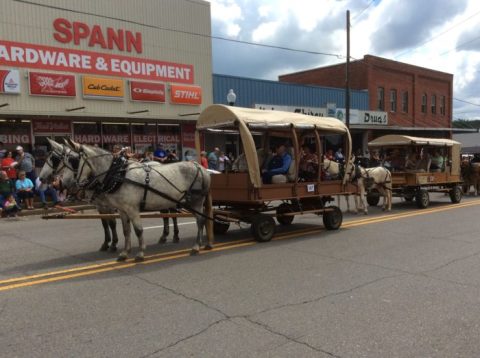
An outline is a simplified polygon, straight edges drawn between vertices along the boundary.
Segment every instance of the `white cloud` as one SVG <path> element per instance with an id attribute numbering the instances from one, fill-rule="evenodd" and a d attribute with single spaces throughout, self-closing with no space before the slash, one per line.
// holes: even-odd
<path id="1" fill-rule="evenodd" d="M 369 6 L 372 0 L 294 0 L 211 0 L 213 35 L 230 36 L 237 39 L 324 53 L 346 55 L 345 13 L 348 8 L 351 12 L 351 56 L 360 60 L 366 53 L 454 74 L 454 97 L 480 104 L 480 73 L 478 69 L 480 62 L 480 35 L 477 35 L 480 24 L 480 1 L 476 0 L 421 0 L 376 0 Z M 214 41 L 214 72 L 250 77 L 276 80 L 279 74 L 292 72 L 344 61 L 332 56 L 315 55 L 254 47 L 255 56 L 251 56 L 251 46 Z M 472 116 L 480 117 L 480 107 L 454 102 L 454 111 L 473 110 Z M 477 37 L 475 41 L 456 49 L 458 45 Z M 229 69 L 234 68 L 236 73 L 229 72 L 224 63 L 229 63 Z"/>

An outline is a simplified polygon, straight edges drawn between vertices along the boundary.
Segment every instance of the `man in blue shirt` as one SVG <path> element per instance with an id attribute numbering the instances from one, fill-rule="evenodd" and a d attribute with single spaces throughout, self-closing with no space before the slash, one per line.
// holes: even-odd
<path id="1" fill-rule="evenodd" d="M 279 174 L 287 174 L 292 161 L 291 156 L 287 152 L 285 144 L 281 144 L 276 147 L 276 153 L 268 163 L 267 168 L 262 170 L 262 177 L 263 183 L 267 184 L 271 184 L 272 177 Z"/>
<path id="2" fill-rule="evenodd" d="M 166 160 L 167 156 L 167 154 L 162 144 L 159 144 L 157 148 L 154 152 L 153 154 L 154 158 L 154 160 L 159 162 L 163 162 Z"/>

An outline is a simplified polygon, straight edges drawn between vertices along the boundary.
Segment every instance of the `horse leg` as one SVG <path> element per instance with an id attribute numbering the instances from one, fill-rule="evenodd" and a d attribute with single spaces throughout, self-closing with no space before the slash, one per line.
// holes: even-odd
<path id="1" fill-rule="evenodd" d="M 130 238 L 131 232 L 130 221 L 128 217 L 125 213 L 121 212 L 120 213 L 121 220 L 122 222 L 122 226 L 124 237 L 124 247 L 122 251 L 119 255 L 117 259 L 117 261 L 124 261 L 128 258 L 128 254 L 131 250 L 131 236 Z"/>
<path id="2" fill-rule="evenodd" d="M 159 243 L 161 244 L 165 243 L 169 234 L 169 221 L 168 217 L 164 217 L 163 220 L 163 231 L 162 235 L 159 239 Z"/>
<path id="3" fill-rule="evenodd" d="M 135 257 L 135 261 L 138 262 L 144 261 L 144 252 L 146 248 L 146 247 L 143 236 L 143 227 L 141 223 L 141 219 L 139 215 L 136 215 L 136 216 L 132 218 L 132 222 L 136 236 L 137 236 L 139 245 L 139 250 L 136 256 Z"/>
<path id="4" fill-rule="evenodd" d="M 190 255 L 194 256 L 198 254 L 203 241 L 203 233 L 206 220 L 206 219 L 200 216 L 201 215 L 196 215 L 197 229 L 197 234 L 195 242 L 191 250 Z"/>
<path id="5" fill-rule="evenodd" d="M 366 200 L 366 194 L 365 187 L 363 181 L 360 183 L 359 181 L 360 191 L 360 197 L 361 205 L 363 209 L 365 215 L 369 214 L 368 213 L 368 204 Z"/>
<path id="6" fill-rule="evenodd" d="M 111 219 L 107 221 L 112 235 L 112 243 L 111 243 L 109 251 L 111 252 L 115 252 L 117 251 L 118 237 L 116 229 L 116 219 Z"/>
<path id="7" fill-rule="evenodd" d="M 109 247 L 109 242 L 110 244 L 111 238 L 110 233 L 108 225 L 108 220 L 106 219 L 101 219 L 102 226 L 104 231 L 104 241 L 99 251 L 107 251 Z"/>
<path id="8" fill-rule="evenodd" d="M 179 241 L 179 231 L 178 226 L 177 217 L 173 217 L 172 219 L 174 227 L 173 232 L 173 241 L 174 243 L 178 243 Z"/>

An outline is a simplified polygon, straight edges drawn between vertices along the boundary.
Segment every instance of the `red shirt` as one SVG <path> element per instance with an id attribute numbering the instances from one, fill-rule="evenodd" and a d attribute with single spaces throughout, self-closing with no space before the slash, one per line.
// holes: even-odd
<path id="1" fill-rule="evenodd" d="M 206 169 L 208 169 L 208 161 L 206 157 L 202 156 L 201 157 L 201 165 Z"/>
<path id="2" fill-rule="evenodd" d="M 15 168 L 10 167 L 13 162 L 14 164 L 15 160 L 12 158 L 10 158 L 6 157 L 8 158 L 3 158 L 1 162 L 2 170 L 6 171 L 7 175 L 9 179 L 16 179 L 17 177 L 17 173 Z"/>

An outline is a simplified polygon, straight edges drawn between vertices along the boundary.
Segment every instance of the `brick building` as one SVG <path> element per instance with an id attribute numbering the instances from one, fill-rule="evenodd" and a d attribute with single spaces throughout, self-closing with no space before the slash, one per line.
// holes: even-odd
<path id="1" fill-rule="evenodd" d="M 405 134 L 421 136 L 451 138 L 453 75 L 446 73 L 428 69 L 370 55 L 366 55 L 363 59 L 350 62 L 350 88 L 357 90 L 367 90 L 369 95 L 369 109 L 388 112 L 388 124 L 363 124 L 351 126 L 352 133 L 357 146 L 360 147 L 359 141 L 363 142 L 361 146 L 365 149 L 366 142 L 379 136 L 395 132 Z M 338 64 L 279 76 L 279 81 L 285 82 L 326 86 L 339 88 L 345 86 L 345 64 Z"/>

